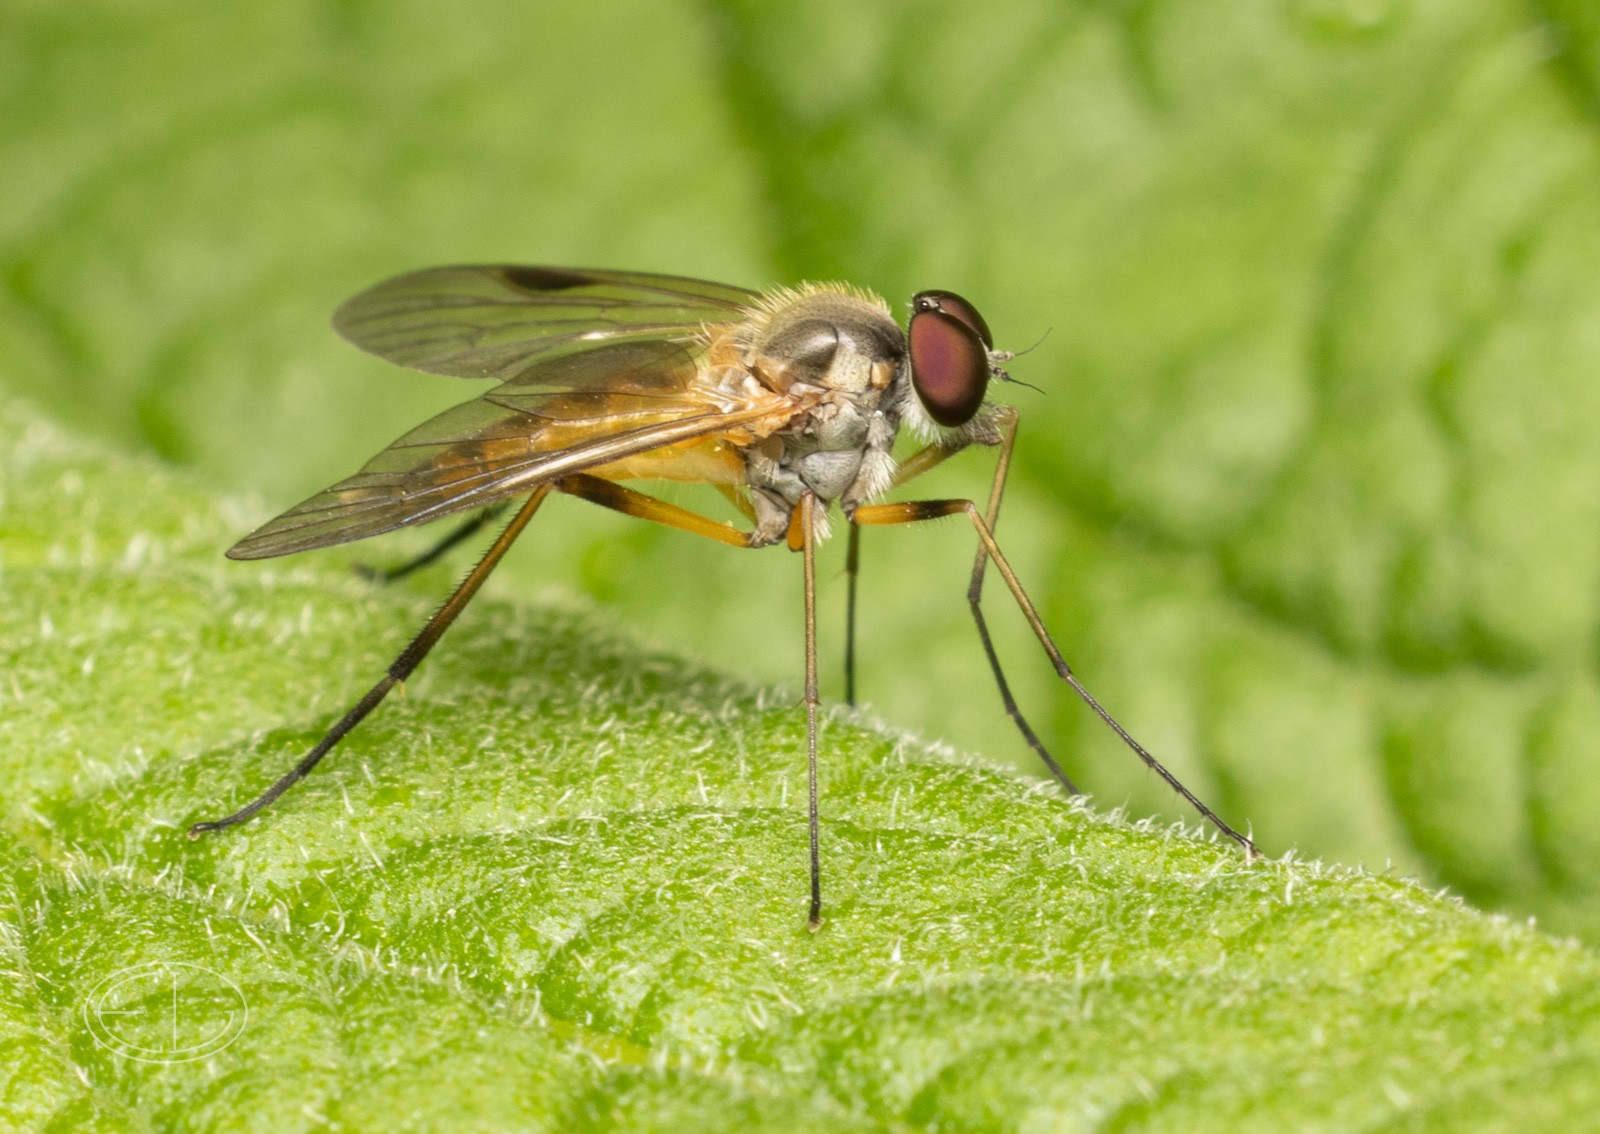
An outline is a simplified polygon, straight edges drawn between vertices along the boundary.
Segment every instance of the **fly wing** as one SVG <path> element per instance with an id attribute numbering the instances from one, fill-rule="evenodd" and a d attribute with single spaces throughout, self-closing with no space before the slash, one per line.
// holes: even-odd
<path id="1" fill-rule="evenodd" d="M 332 317 L 335 329 L 351 343 L 382 358 L 413 369 L 457 377 L 514 379 L 541 360 L 575 354 L 618 342 L 689 341 L 699 336 L 703 325 L 740 320 L 758 295 L 745 289 L 701 280 L 649 273 L 507 265 L 466 265 L 423 269 L 379 283 L 345 302 Z"/>
<path id="2" fill-rule="evenodd" d="M 353 541 L 525 493 L 539 483 L 669 446 L 787 416 L 786 403 L 771 393 L 699 383 L 696 353 L 680 343 L 627 341 L 596 346 L 580 356 L 561 357 L 526 368 L 519 378 L 442 413 L 396 440 L 356 473 L 268 522 L 227 551 L 234 560 L 267 558 Z"/>

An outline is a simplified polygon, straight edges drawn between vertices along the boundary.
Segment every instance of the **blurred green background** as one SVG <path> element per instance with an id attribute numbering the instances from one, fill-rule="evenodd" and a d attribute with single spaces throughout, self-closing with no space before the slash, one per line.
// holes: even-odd
<path id="1" fill-rule="evenodd" d="M 1265 848 L 1394 868 L 1449 884 L 1476 902 L 1600 941 L 1600 638 L 1600 153 L 1600 19 L 1578 2 L 1077 0 L 1014 4 L 641 2 L 578 6 L 285 0 L 270 5 L 8 1 L 0 9 L 0 385 L 79 429 L 192 468 L 266 517 L 346 474 L 399 432 L 477 388 L 393 369 L 338 342 L 326 319 L 339 300 L 386 275 L 434 263 L 491 260 L 654 269 L 756 286 L 846 278 L 902 303 L 915 289 L 949 287 L 977 301 L 1005 347 L 1044 343 L 1014 365 L 1024 426 L 1001 535 L 1079 673 L 1136 735 Z M 631 632 L 751 678 L 797 683 L 801 667 L 799 562 L 778 549 L 748 556 L 562 500 L 546 510 L 493 584 L 502 594 L 588 596 Z M 1000 708 L 962 600 L 972 533 L 954 523 L 866 535 L 861 694 L 890 723 L 1032 767 Z M 1192 818 L 1060 687 L 998 588 L 988 603 L 1014 683 L 1043 733 L 1101 805 Z M 823 563 L 825 689 L 841 694 L 842 540 Z M 991 462 L 975 452 L 929 478 L 929 494 L 981 495 Z M 428 541 L 412 532 L 365 551 L 386 562 Z M 443 593 L 460 563 L 436 568 L 417 584 Z"/>

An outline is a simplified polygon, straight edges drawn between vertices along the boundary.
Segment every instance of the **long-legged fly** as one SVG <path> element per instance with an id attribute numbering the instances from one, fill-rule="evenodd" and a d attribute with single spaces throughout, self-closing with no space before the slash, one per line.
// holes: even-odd
<path id="1" fill-rule="evenodd" d="M 344 303 L 333 325 L 351 343 L 389 361 L 425 372 L 495 381 L 488 391 L 433 418 L 395 441 L 354 474 L 263 525 L 226 552 L 233 559 L 267 558 L 344 543 L 476 508 L 484 511 L 421 560 L 456 542 L 495 508 L 521 500 L 512 518 L 465 579 L 378 681 L 292 769 L 253 801 L 225 818 L 193 824 L 191 838 L 247 821 L 301 779 L 422 662 L 553 491 L 742 548 L 782 544 L 803 554 L 810 851 L 810 927 L 821 924 L 817 775 L 816 544 L 828 534 L 827 509 L 836 502 L 849 525 L 847 689 L 853 700 L 855 586 L 860 528 L 965 515 L 979 540 L 967 598 L 1006 710 L 1055 779 L 1070 793 L 1077 788 L 1032 730 L 1010 694 L 979 603 L 991 560 L 1059 675 L 1135 754 L 1222 833 L 1254 857 L 1257 849 L 1178 781 L 1097 702 L 1064 661 L 993 534 L 1016 436 L 1017 411 L 987 399 L 990 380 L 1008 380 L 988 326 L 973 304 L 946 290 L 917 293 L 904 332 L 882 299 L 854 287 L 823 283 L 763 292 L 673 276 L 621 271 L 495 265 L 430 268 L 386 280 Z M 964 499 L 874 502 L 974 443 L 999 449 L 986 508 Z M 625 486 L 630 479 L 711 483 L 731 501 L 747 522 L 740 528 Z M 890 453 L 903 425 L 926 444 L 901 464 Z"/>

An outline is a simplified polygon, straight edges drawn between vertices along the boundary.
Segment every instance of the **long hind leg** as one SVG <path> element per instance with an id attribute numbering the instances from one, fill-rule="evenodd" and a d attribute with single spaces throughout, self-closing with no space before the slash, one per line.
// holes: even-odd
<path id="1" fill-rule="evenodd" d="M 536 488 L 469 574 L 388 669 L 385 674 L 324 736 L 307 755 L 258 797 L 235 812 L 217 820 L 198 822 L 189 827 L 190 839 L 243 823 L 267 807 L 305 776 L 385 699 L 390 690 L 413 672 L 456 619 L 519 536 L 550 491 L 548 484 Z"/>

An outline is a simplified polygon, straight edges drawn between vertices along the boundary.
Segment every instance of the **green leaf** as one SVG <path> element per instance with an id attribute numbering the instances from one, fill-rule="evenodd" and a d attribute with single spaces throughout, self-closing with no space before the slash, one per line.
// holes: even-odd
<path id="1" fill-rule="evenodd" d="M 825 926 L 805 931 L 804 725 L 791 694 L 758 689 L 640 647 L 593 615 L 546 604 L 475 603 L 414 681 L 275 807 L 242 828 L 191 842 L 186 825 L 237 806 L 293 761 L 426 616 L 425 594 L 364 585 L 339 554 L 288 567 L 226 563 L 215 554 L 238 526 L 226 507 L 167 472 L 75 443 L 12 403 L 0 403 L 0 542 L 6 603 L 0 609 L 0 1051 L 0 1116 L 22 1129 L 744 1130 L 1131 1128 L 1573 1130 L 1600 1107 L 1600 957 L 1395 878 L 1289 859 L 1252 864 L 1214 839 L 1102 815 L 1039 785 L 836 711 L 824 726 Z"/>
<path id="2" fill-rule="evenodd" d="M 1600 943 L 1599 538 L 1597 152 L 1600 22 L 1573 0 L 1283 0 L 1277 5 L 1025 0 L 1007 6 L 659 0 L 574 6 L 302 0 L 251 6 L 10 0 L 0 17 L 0 380 L 87 433 L 194 467 L 210 488 L 256 494 L 243 506 L 85 450 L 11 412 L 0 585 L 0 810 L 29 887 L 3 899 L 35 921 L 61 893 L 125 909 L 72 879 L 163 878 L 252 879 L 223 850 L 155 848 L 150 801 L 189 816 L 201 798 L 247 798 L 359 692 L 450 585 L 444 564 L 400 592 L 374 596 L 337 566 L 235 568 L 215 555 L 252 524 L 329 483 L 469 387 L 394 371 L 339 344 L 325 324 L 336 302 L 387 274 L 431 263 L 478 259 L 631 266 L 755 284 L 843 276 L 897 299 L 933 285 L 972 295 L 1007 347 L 1045 342 L 1014 364 L 1024 424 L 1000 537 L 1080 675 L 1165 762 L 1265 846 L 1444 882 L 1472 900 Z M 738 556 L 568 501 L 553 501 L 489 587 L 503 606 L 451 638 L 452 679 L 427 674 L 341 755 L 378 770 L 402 747 L 410 762 L 363 811 L 391 837 L 459 795 L 487 830 L 516 829 L 526 798 L 464 780 L 457 712 L 523 699 L 508 729 L 540 754 L 569 737 L 601 755 L 588 798 L 611 810 L 662 792 L 651 761 L 693 785 L 707 731 L 663 747 L 611 737 L 611 712 L 710 711 L 768 760 L 761 802 L 795 784 L 795 721 L 755 683 L 794 682 L 801 659 L 798 570 L 787 555 Z M 1034 769 L 1002 714 L 961 598 L 972 537 L 955 524 L 870 533 L 865 544 L 862 691 L 884 719 Z M 599 1075 L 546 1113 L 647 1126 L 664 1105 L 757 1123 L 840 1124 L 877 1090 L 860 1077 L 796 1101 L 796 1082 L 690 1063 L 622 1074 L 605 1027 Z M 960 1108 L 896 1062 L 933 1041 L 894 1031 L 859 1064 L 921 1096 L 899 1113 L 911 1124 L 1049 1125 L 1051 1090 L 1074 1090 L 1078 1011 L 1040 994 L 1056 1030 L 1002 1041 L 1015 1065 L 951 1073 L 999 1109 Z M 1099 807 L 1193 821 L 1054 678 L 1021 620 L 993 593 L 988 612 L 1021 703 Z M 151 1122 L 135 1067 L 89 1076 L 123 1093 L 84 1092 L 65 1008 L 93 992 L 40 967 L 8 989 L 0 1050 L 50 1070 L 40 1105 L 66 1128 Z M 843 563 L 835 540 L 822 564 L 824 689 L 838 697 Z M 804 861 L 788 827 L 765 860 L 741 832 L 736 860 L 787 886 Z M 1190 1082 L 1155 1068 L 1127 1124 L 1160 1126 Z M 928 477 L 928 496 L 983 495 L 989 466 L 977 453 Z M 1406 1098 L 1500 1115 L 1468 1090 L 1445 1103 L 1356 1061 L 1397 1113 Z M 285 818 L 277 846 L 346 854 L 349 832 Z M 386 1093 L 430 1094 L 421 1071 L 372 1047 Z M 829 799 L 852 800 L 848 769 L 893 746 L 881 737 L 837 765 Z M 1529 1107 L 1570 1102 L 1511 1058 Z M 471 725 L 493 769 L 514 752 L 499 727 Z M 346 969 L 324 968 L 317 1002 L 338 1019 Z M 291 955 L 304 894 L 276 880 Z M 357 553 L 388 561 L 429 536 L 416 532 Z M 425 983 L 374 993 L 369 1006 L 437 995 Z M 1477 1028 L 1512 1001 L 1491 994 L 1468 1013 Z M 201 774 L 201 752 L 245 761 Z M 818 1080 L 854 1063 L 814 1057 Z"/>
<path id="3" fill-rule="evenodd" d="M 1600 942 L 1600 761 L 1594 641 L 1600 640 L 1600 450 L 1594 326 L 1600 294 L 1595 138 L 1600 26 L 1579 2 L 1288 0 L 1272 5 L 1022 0 L 999 14 L 981 5 L 653 1 L 559 9 L 493 0 L 460 17 L 423 3 L 298 0 L 256 6 L 16 1 L 0 22 L 0 382 L 96 434 L 195 466 L 218 485 L 260 493 L 257 520 L 344 476 L 389 439 L 465 393 L 461 384 L 401 374 L 338 343 L 325 324 L 336 302 L 387 274 L 431 263 L 479 259 L 610 265 L 681 272 L 754 285 L 843 276 L 897 298 L 936 285 L 975 296 L 1008 347 L 1046 340 L 1016 364 L 1024 428 L 1001 536 L 1087 683 L 1190 782 L 1273 848 L 1414 871 L 1472 897 Z M 498 594 L 596 598 L 670 648 L 755 680 L 792 680 L 800 653 L 797 582 L 782 556 L 732 556 L 596 510 L 557 501 L 493 584 Z M 1006 728 L 960 598 L 970 536 L 947 527 L 870 535 L 864 569 L 862 692 L 888 719 L 1031 768 L 1033 756 Z M 994 609 L 1000 651 L 1032 720 L 1101 802 L 1176 819 L 1182 810 L 1040 663 L 1022 620 Z M 929 495 L 983 495 L 988 467 L 977 454 L 929 477 Z M 824 620 L 825 689 L 839 695 L 840 617 Z M 842 601 L 838 547 L 821 571 L 825 610 Z"/>
<path id="4" fill-rule="evenodd" d="M 1593 325 L 1600 300 L 1595 134 L 1600 29 L 1584 4 L 1307 0 L 1268 5 L 1024 1 L 1007 7 L 659 0 L 560 11 L 494 0 L 462 19 L 425 4 L 303 0 L 262 6 L 19 2 L 0 15 L 0 385 L 29 393 L 63 419 L 261 494 L 260 518 L 340 478 L 390 438 L 463 394 L 460 384 L 404 376 L 337 343 L 324 322 L 336 302 L 386 274 L 432 262 L 509 259 L 665 269 L 755 285 L 837 275 L 900 297 L 933 284 L 976 296 L 1007 346 L 1047 340 L 1016 364 L 1024 426 L 1002 537 L 1089 685 L 1191 782 L 1274 848 L 1415 871 L 1494 906 L 1600 941 L 1597 636 L 1600 504 Z M 494 583 L 498 593 L 598 598 L 672 648 L 757 680 L 792 679 L 800 650 L 795 579 L 783 557 L 712 554 L 674 535 L 558 502 Z M 960 597 L 970 537 L 945 530 L 872 533 L 865 559 L 863 693 L 889 719 L 1032 768 L 1032 755 L 1004 727 Z M 1033 721 L 1102 801 L 1172 818 L 1183 813 L 1040 663 L 1022 620 L 995 610 L 1000 650 Z M 988 473 L 977 455 L 929 477 L 929 495 L 982 495 Z M 825 607 L 841 601 L 837 548 L 822 570 Z M 824 622 L 823 658 L 839 657 L 838 616 Z"/>

